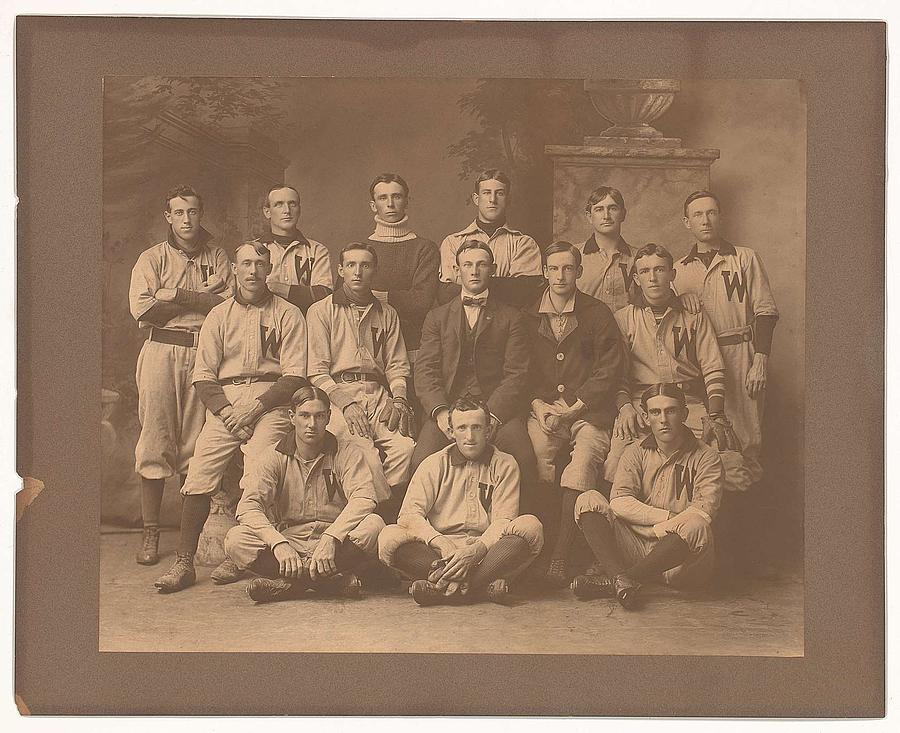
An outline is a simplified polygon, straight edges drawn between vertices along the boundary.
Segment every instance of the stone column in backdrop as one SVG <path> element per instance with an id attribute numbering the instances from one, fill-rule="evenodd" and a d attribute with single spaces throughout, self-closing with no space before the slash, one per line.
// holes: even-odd
<path id="1" fill-rule="evenodd" d="M 581 244 L 591 235 L 591 228 L 584 215 L 584 208 L 591 190 L 602 185 L 614 187 L 622 191 L 628 211 L 622 234 L 632 246 L 639 247 L 651 241 L 666 246 L 677 257 L 687 253 L 691 241 L 682 223 L 682 202 L 692 191 L 709 187 L 710 167 L 720 154 L 719 149 L 691 149 L 682 147 L 680 138 L 669 138 L 650 125 L 668 109 L 681 87 L 677 80 L 589 80 L 583 83 L 596 111 L 613 125 L 598 136 L 584 137 L 584 145 L 546 145 L 545 152 L 554 162 L 553 224 L 554 238 Z"/>

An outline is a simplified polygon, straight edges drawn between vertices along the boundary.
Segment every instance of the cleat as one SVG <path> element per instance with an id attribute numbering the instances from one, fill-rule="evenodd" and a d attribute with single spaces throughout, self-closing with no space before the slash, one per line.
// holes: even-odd
<path id="1" fill-rule="evenodd" d="M 620 604 L 627 610 L 634 610 L 638 604 L 638 596 L 640 585 L 625 573 L 617 575 L 614 579 L 615 594 Z"/>
<path id="2" fill-rule="evenodd" d="M 602 598 L 613 598 L 616 594 L 615 588 L 613 580 L 604 574 L 589 573 L 576 576 L 572 581 L 570 587 L 576 597 L 583 600 Z"/>
<path id="3" fill-rule="evenodd" d="M 557 588 L 564 588 L 569 582 L 567 562 L 563 559 L 554 558 L 550 560 L 548 568 L 544 576 L 546 582 L 550 585 Z"/>
<path id="4" fill-rule="evenodd" d="M 162 593 L 171 593 L 180 591 L 192 585 L 196 582 L 196 574 L 193 563 L 193 553 L 176 553 L 176 558 L 175 562 L 167 572 L 155 581 L 154 586 Z"/>
<path id="5" fill-rule="evenodd" d="M 507 579 L 501 578 L 493 581 L 489 584 L 486 590 L 486 597 L 490 602 L 502 605 L 509 605 L 511 601 Z"/>
<path id="6" fill-rule="evenodd" d="M 411 585 L 409 591 L 416 603 L 421 606 L 429 606 L 441 604 L 447 602 L 447 596 L 439 590 L 435 584 L 427 580 L 416 580 Z"/>
<path id="7" fill-rule="evenodd" d="M 239 568 L 231 559 L 226 556 L 222 563 L 213 571 L 210 576 L 213 582 L 219 585 L 230 584 L 238 581 L 244 577 L 245 571 Z"/>
<path id="8" fill-rule="evenodd" d="M 305 580 L 296 580 L 292 581 L 282 578 L 272 578 L 259 577 L 250 581 L 246 587 L 247 595 L 254 601 L 258 603 L 266 603 L 284 600 L 290 600 L 300 598 L 304 593 L 307 587 Z"/>
<path id="9" fill-rule="evenodd" d="M 136 563 L 144 565 L 153 565 L 159 562 L 159 557 L 158 547 L 159 543 L 159 527 L 145 527 L 143 530 L 141 548 L 136 555 Z"/>
<path id="10" fill-rule="evenodd" d="M 324 596 L 337 597 L 342 597 L 356 600 L 362 598 L 362 584 L 359 578 L 355 574 L 349 573 L 342 573 L 316 582 L 312 587 L 319 593 Z"/>

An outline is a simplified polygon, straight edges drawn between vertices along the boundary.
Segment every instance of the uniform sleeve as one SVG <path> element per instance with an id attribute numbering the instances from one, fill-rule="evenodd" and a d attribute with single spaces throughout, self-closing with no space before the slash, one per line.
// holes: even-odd
<path id="1" fill-rule="evenodd" d="M 715 333 L 702 312 L 696 315 L 696 353 L 699 365 L 704 381 L 710 413 L 724 412 L 725 396 L 725 370 L 724 363 Z"/>
<path id="2" fill-rule="evenodd" d="M 311 384 L 322 389 L 331 397 L 336 390 L 338 386 L 331 376 L 332 361 L 331 350 L 331 315 L 333 311 L 333 307 L 329 301 L 323 300 L 311 307 L 307 313 L 308 346 L 307 373 Z M 341 408 L 346 405 L 336 405 Z"/>
<path id="3" fill-rule="evenodd" d="M 640 458 L 639 444 L 634 443 L 625 450 L 620 459 L 610 493 L 610 506 L 614 513 L 629 524 L 652 526 L 668 519 L 670 514 L 667 510 L 654 507 L 641 500 L 643 481 L 643 468 Z"/>
<path id="4" fill-rule="evenodd" d="M 518 311 L 513 311 L 504 351 L 503 375 L 501 381 L 486 401 L 489 411 L 503 423 L 513 418 L 522 408 L 523 398 L 527 395 L 531 350 L 529 344 L 524 316 Z"/>
<path id="5" fill-rule="evenodd" d="M 517 239 L 510 266 L 510 276 L 514 277 L 525 276 L 542 276 L 541 252 L 535 240 L 530 235 L 521 235 Z"/>
<path id="6" fill-rule="evenodd" d="M 440 311 L 432 310 L 426 315 L 423 325 L 419 350 L 413 367 L 415 390 L 424 410 L 427 415 L 432 415 L 436 408 L 448 405 L 448 398 L 445 392 L 442 368 L 443 361 L 440 319 L 439 315 Z"/>
<path id="7" fill-rule="evenodd" d="M 154 295 L 159 286 L 159 275 L 150 258 L 143 252 L 139 257 L 132 271 L 129 290 L 129 303 L 130 311 L 134 319 L 138 321 L 158 302 Z"/>
<path id="8" fill-rule="evenodd" d="M 491 501 L 491 523 L 479 539 L 488 549 L 499 540 L 509 523 L 519 515 L 520 487 L 520 472 L 515 459 L 496 461 L 497 472 L 495 476 L 495 486 Z"/>
<path id="9" fill-rule="evenodd" d="M 236 518 L 239 523 L 251 529 L 272 549 L 277 544 L 288 541 L 272 524 L 269 513 L 276 503 L 283 486 L 283 465 L 274 446 L 270 446 L 260 457 L 254 471 L 245 473 L 240 483 L 242 495 L 236 509 Z"/>
<path id="10" fill-rule="evenodd" d="M 443 241 L 440 247 L 440 267 L 439 278 L 441 282 L 458 284 L 458 279 L 455 270 L 455 258 L 456 250 L 459 245 L 459 238 L 454 235 L 448 235 Z"/>
<path id="11" fill-rule="evenodd" d="M 620 337 L 620 352 L 622 360 L 622 372 L 616 388 L 615 400 L 617 409 L 631 401 L 632 385 L 632 371 L 631 364 L 633 340 L 633 330 L 634 306 L 628 305 L 615 312 L 613 317 L 618 327 Z"/>
<path id="12" fill-rule="evenodd" d="M 607 409 L 613 402 L 615 395 L 621 387 L 624 374 L 624 356 L 619 329 L 613 316 L 607 306 L 594 308 L 593 314 L 598 322 L 594 327 L 593 336 L 594 361 L 589 377 L 576 392 L 577 398 L 581 400 L 589 410 Z"/>
<path id="13" fill-rule="evenodd" d="M 427 457 L 420 465 L 411 479 L 399 513 L 397 524 L 405 529 L 412 535 L 427 544 L 442 535 L 431 524 L 427 518 L 437 498 L 442 478 L 442 464 L 444 452 Z"/>
<path id="14" fill-rule="evenodd" d="M 421 324 L 426 314 L 434 303 L 439 281 L 438 277 L 441 265 L 440 255 L 437 247 L 434 243 L 427 240 L 422 240 L 423 244 L 419 247 L 417 259 L 409 289 L 391 288 L 388 293 L 388 302 L 399 312 L 404 313 L 404 319 L 409 318 L 413 323 Z"/>
<path id="15" fill-rule="evenodd" d="M 777 318 L 779 315 L 764 266 L 756 252 L 751 252 L 747 270 L 748 291 L 750 296 L 754 316 L 773 316 Z"/>
<path id="16" fill-rule="evenodd" d="M 213 309 L 204 321 L 200 329 L 192 382 L 210 381 L 217 382 L 219 377 L 219 369 L 223 359 L 224 325 L 224 311 L 220 309 Z"/>
<path id="17" fill-rule="evenodd" d="M 694 482 L 694 490 L 693 497 L 686 511 L 695 511 L 701 514 L 710 522 L 715 518 L 721 502 L 724 484 L 724 466 L 717 452 L 710 450 L 704 451 L 698 462 L 697 471 Z"/>
<path id="18" fill-rule="evenodd" d="M 224 299 L 233 297 L 235 289 L 235 280 L 230 261 L 225 251 L 220 247 L 216 247 L 214 251 L 214 265 L 216 273 L 221 280 L 225 283 L 225 288 L 219 295 Z"/>
<path id="19" fill-rule="evenodd" d="M 377 504 L 378 498 L 371 475 L 360 450 L 356 445 L 349 443 L 340 447 L 335 457 L 335 468 L 343 488 L 347 504 L 335 520 L 324 532 L 339 542 L 343 542 L 351 531 L 356 528 L 365 517 L 372 513 Z"/>
<path id="20" fill-rule="evenodd" d="M 328 292 L 333 291 L 334 286 L 329 252 L 326 246 L 322 243 L 316 242 L 314 253 L 315 258 L 310 277 L 310 286 L 327 288 Z"/>
<path id="21" fill-rule="evenodd" d="M 411 374 L 408 356 L 401 329 L 399 318 L 395 310 L 389 306 L 384 309 L 385 322 L 387 327 L 385 350 L 386 361 L 385 368 L 385 377 L 393 397 L 407 397 L 407 381 Z"/>

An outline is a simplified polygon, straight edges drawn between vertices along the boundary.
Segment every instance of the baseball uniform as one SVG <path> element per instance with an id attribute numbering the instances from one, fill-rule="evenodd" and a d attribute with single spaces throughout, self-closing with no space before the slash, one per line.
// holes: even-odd
<path id="1" fill-rule="evenodd" d="M 766 272 L 758 255 L 751 248 L 734 246 L 724 240 L 708 268 L 698 256 L 696 243 L 689 254 L 676 263 L 675 289 L 680 293 L 695 293 L 700 297 L 703 310 L 716 333 L 726 368 L 725 392 L 734 429 L 742 444 L 745 462 L 753 477 L 752 481 L 758 481 L 762 473 L 759 461 L 764 393 L 753 399 L 747 393 L 745 381 L 756 352 L 769 354 L 774 326 L 778 313 Z"/>
<path id="2" fill-rule="evenodd" d="M 392 432 L 378 419 L 393 397 L 406 397 L 410 367 L 397 313 L 392 306 L 373 297 L 363 306 L 351 303 L 342 286 L 334 293 L 312 305 L 308 311 L 309 341 L 308 371 L 311 383 L 328 394 L 332 404 L 330 426 L 339 441 L 350 440 L 361 448 L 372 473 L 381 501 L 391 497 L 390 487 L 403 484 L 408 479 L 410 460 L 415 444 L 413 440 L 397 431 Z M 375 437 L 374 441 L 350 433 L 342 410 L 354 401 L 364 410 Z"/>
<path id="3" fill-rule="evenodd" d="M 146 479 L 162 479 L 187 472 L 196 441 L 204 422 L 205 410 L 191 383 L 195 360 L 198 334 L 209 310 L 232 292 L 233 279 L 227 255 L 221 248 L 210 243 L 211 235 L 202 228 L 199 234 L 199 250 L 190 255 L 178 247 L 170 228 L 168 239 L 141 253 L 132 271 L 129 293 L 130 312 L 141 327 L 149 332 L 137 360 L 138 415 L 142 429 L 135 450 L 135 471 Z M 212 276 L 216 276 L 226 285 L 220 296 L 200 292 Z M 155 293 L 162 288 L 177 289 L 175 302 L 157 301 Z"/>
<path id="4" fill-rule="evenodd" d="M 225 537 L 225 551 L 238 567 L 245 569 L 254 563 L 261 551 L 272 550 L 278 543 L 287 542 L 305 560 L 311 557 L 321 537 L 327 533 L 340 544 L 348 540 L 373 558 L 377 551 L 377 538 L 384 525 L 383 519 L 372 513 L 378 499 L 361 451 L 352 443 L 339 443 L 332 434 L 326 433 L 323 452 L 310 462 L 297 455 L 295 435 L 291 430 L 276 445 L 265 448 L 257 461 L 255 473 L 245 475 L 241 482 L 242 496 L 236 510 L 237 525 Z"/>
<path id="5" fill-rule="evenodd" d="M 237 291 L 235 295 L 211 310 L 200 332 L 193 383 L 207 409 L 206 421 L 196 443 L 195 452 L 182 494 L 214 494 L 225 468 L 239 445 L 245 456 L 245 476 L 252 471 L 255 458 L 268 446 L 276 444 L 291 427 L 288 411 L 291 394 L 306 383 L 306 324 L 300 309 L 269 293 L 256 303 L 245 301 Z M 218 415 L 225 406 L 250 405 L 258 399 L 267 410 L 252 427 L 252 436 L 245 441 L 231 433 Z"/>
<path id="6" fill-rule="evenodd" d="M 709 580 L 714 569 L 712 524 L 720 505 L 723 491 L 724 471 L 718 452 L 699 441 L 692 435 L 686 435 L 682 446 L 668 457 L 659 449 L 654 436 L 650 435 L 641 441 L 633 443 L 626 448 L 619 463 L 608 502 L 599 491 L 590 491 L 579 495 L 575 509 L 577 522 L 587 512 L 603 513 L 612 523 L 617 546 L 627 565 L 632 565 L 648 555 L 658 541 L 668 533 L 677 534 L 690 548 L 692 555 L 688 562 L 666 571 L 663 575 L 666 582 L 678 586 L 695 586 Z"/>
<path id="7" fill-rule="evenodd" d="M 333 290 L 333 283 L 329 252 L 322 243 L 307 238 L 297 229 L 292 235 L 277 235 L 272 233 L 262 236 L 259 241 L 267 245 L 271 256 L 272 270 L 266 281 L 289 285 L 287 300 L 301 309 L 305 314 L 311 304 L 321 299 Z"/>
<path id="8" fill-rule="evenodd" d="M 705 401 L 716 398 L 724 400 L 725 368 L 714 333 L 703 313 L 693 314 L 683 309 L 674 293 L 659 322 L 650 306 L 628 305 L 615 313 L 615 318 L 630 353 L 625 383 L 620 387 L 620 401 L 626 396 L 630 398 L 636 410 L 640 411 L 640 395 L 650 385 L 663 382 L 675 383 L 684 390 L 688 405 L 688 416 L 685 424 L 699 439 L 702 435 L 702 419 L 706 414 Z M 627 443 L 621 439 L 613 436 L 605 467 L 605 476 L 608 481 L 613 480 L 617 463 Z"/>
<path id="9" fill-rule="evenodd" d="M 578 289 L 604 302 L 613 313 L 630 303 L 630 293 L 635 286 L 632 276 L 634 256 L 637 250 L 620 237 L 616 250 L 610 254 L 599 247 L 593 234 L 581 246 L 583 274 L 578 279 Z"/>

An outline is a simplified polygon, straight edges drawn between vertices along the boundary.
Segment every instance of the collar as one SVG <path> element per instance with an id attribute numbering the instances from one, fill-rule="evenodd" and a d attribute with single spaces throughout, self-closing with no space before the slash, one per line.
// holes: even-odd
<path id="1" fill-rule="evenodd" d="M 344 306 L 359 305 L 352 302 L 344 291 L 344 285 L 342 280 L 340 286 L 336 288 L 332 295 L 332 300 L 333 304 Z M 370 292 L 371 301 L 363 305 L 371 304 L 374 308 L 380 310 L 381 308 L 381 301 Z"/>
<path id="2" fill-rule="evenodd" d="M 464 236 L 476 234 L 480 232 L 485 233 L 478 225 L 477 217 L 468 227 L 456 233 L 454 236 Z M 508 222 L 506 222 L 499 226 L 495 232 L 502 230 L 514 235 L 520 235 L 523 233 L 509 226 Z"/>
<path id="3" fill-rule="evenodd" d="M 698 443 L 697 439 L 689 429 L 683 426 L 682 438 L 682 442 L 676 453 L 681 452 L 685 452 L 696 447 Z M 657 441 L 652 432 L 641 441 L 641 446 L 650 450 L 659 450 Z"/>
<path id="4" fill-rule="evenodd" d="M 374 218 L 375 224 L 375 229 L 373 233 L 369 238 L 375 241 L 392 242 L 398 242 L 416 239 L 417 235 L 410 228 L 408 215 L 397 222 L 387 222 L 383 220 L 376 215 Z"/>
<path id="5" fill-rule="evenodd" d="M 465 465 L 469 460 L 460 451 L 458 446 L 454 443 L 449 449 L 448 453 L 450 460 L 452 466 L 457 466 Z M 488 465 L 493 457 L 495 449 L 493 445 L 488 444 L 485 450 L 480 457 L 473 462 Z"/>
<path id="6" fill-rule="evenodd" d="M 276 450 L 285 455 L 292 456 L 296 456 L 296 448 L 295 429 L 291 428 L 276 445 Z M 321 455 L 335 455 L 337 448 L 337 441 L 334 435 L 330 432 L 326 431 L 323 443 L 323 450 Z"/>
<path id="7" fill-rule="evenodd" d="M 461 287 L 459 301 L 461 304 L 464 297 L 468 297 L 476 300 L 487 301 L 489 294 L 489 289 L 487 289 L 480 294 L 475 296 L 470 295 L 466 295 Z"/>
<path id="8" fill-rule="evenodd" d="M 583 254 L 599 253 L 600 249 L 596 241 L 595 234 L 592 234 L 590 238 L 583 244 Z M 626 256 L 630 254 L 630 247 L 626 241 L 620 236 L 616 246 L 616 251 Z"/>
<path id="9" fill-rule="evenodd" d="M 193 255 L 189 255 L 178 243 L 178 241 L 170 224 L 168 228 L 167 239 L 168 244 L 186 256 L 190 257 L 194 256 L 204 249 L 206 245 L 212 238 L 211 232 L 200 226 L 200 232 L 198 235 L 198 250 Z"/>
<path id="10" fill-rule="evenodd" d="M 565 304 L 561 312 L 556 311 L 552 303 L 550 295 L 550 287 L 547 287 L 544 292 L 539 305 L 538 312 L 542 314 L 555 315 L 560 315 L 574 312 L 577 290 L 571 295 Z"/>
<path id="11" fill-rule="evenodd" d="M 258 301 L 254 302 L 246 300 L 241 294 L 240 287 L 235 284 L 234 293 L 234 300 L 241 305 L 248 306 L 252 305 L 254 306 L 261 307 L 268 303 L 272 298 L 273 294 L 267 287 L 265 293 L 267 294 Z"/>
<path id="12" fill-rule="evenodd" d="M 638 287 L 636 287 L 634 295 L 634 303 L 635 307 L 643 309 L 648 309 L 652 306 L 645 300 L 642 290 Z M 673 310 L 681 310 L 682 308 L 680 300 L 673 290 L 670 298 L 668 302 L 657 307 L 667 307 Z"/>
<path id="13" fill-rule="evenodd" d="M 269 244 L 276 243 L 284 247 L 289 246 L 295 242 L 304 245 L 309 246 L 311 242 L 296 228 L 293 233 L 289 235 L 277 235 L 270 231 L 260 237 L 258 240 L 265 244 Z"/>
<path id="14" fill-rule="evenodd" d="M 733 244 L 723 239 L 717 252 L 722 256 L 731 255 L 736 255 L 736 250 Z M 687 264 L 694 260 L 699 259 L 696 241 L 687 256 L 682 261 L 683 264 Z"/>

